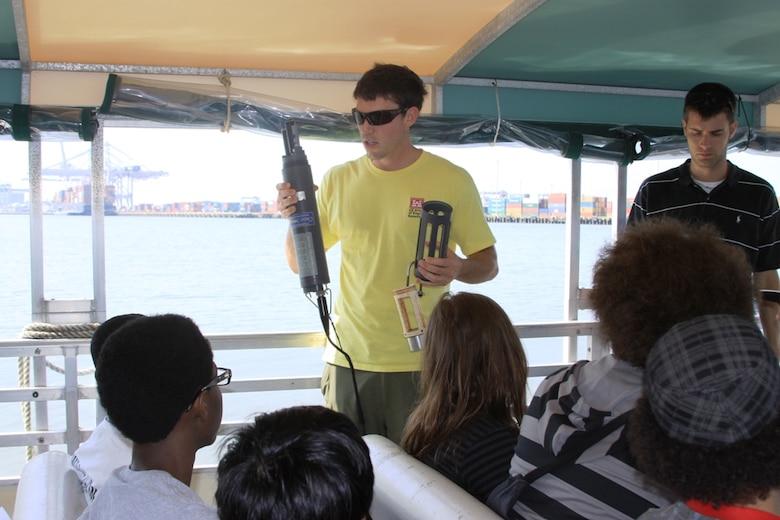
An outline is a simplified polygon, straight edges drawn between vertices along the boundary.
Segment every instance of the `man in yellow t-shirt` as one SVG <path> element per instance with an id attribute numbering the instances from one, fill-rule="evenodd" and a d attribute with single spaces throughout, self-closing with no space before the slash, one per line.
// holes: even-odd
<path id="1" fill-rule="evenodd" d="M 485 219 L 479 194 L 468 172 L 444 159 L 415 147 L 410 140 L 410 131 L 419 116 L 426 90 L 420 78 L 405 66 L 378 63 L 359 80 L 353 94 L 357 104 L 353 112 L 366 153 L 363 157 L 335 167 L 326 173 L 316 195 L 325 248 L 341 243 L 340 289 L 334 308 L 334 318 L 341 349 L 349 355 L 354 367 L 362 411 L 358 410 L 349 363 L 344 355 L 331 346 L 326 347 L 322 389 L 328 406 L 348 415 L 357 423 L 364 422 L 365 433 L 377 433 L 399 442 L 406 419 L 417 398 L 417 379 L 420 368 L 420 352 L 412 352 L 403 330 L 392 291 L 407 286 L 407 272 L 416 255 L 417 240 L 423 203 L 434 200 L 444 202 L 453 208 L 449 247 L 446 258 L 429 257 L 418 262 L 418 270 L 426 280 L 416 279 L 422 286 L 421 306 L 426 317 L 453 280 L 469 283 L 479 283 L 493 279 L 498 273 L 495 239 Z M 279 211 L 286 218 L 294 213 L 297 200 L 295 187 L 283 182 L 277 186 Z M 285 244 L 289 266 L 294 272 L 298 270 L 291 231 Z M 455 254 L 456 244 L 463 256 Z"/>

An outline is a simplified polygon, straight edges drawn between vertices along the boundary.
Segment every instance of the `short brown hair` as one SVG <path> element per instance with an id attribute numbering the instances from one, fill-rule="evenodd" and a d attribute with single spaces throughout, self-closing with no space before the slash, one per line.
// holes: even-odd
<path id="1" fill-rule="evenodd" d="M 353 93 L 353 98 L 371 101 L 381 97 L 389 99 L 398 104 L 400 108 L 408 109 L 414 106 L 421 110 L 427 91 L 425 85 L 419 76 L 406 66 L 376 63 L 374 67 L 365 73 L 357 83 Z"/>
<path id="2" fill-rule="evenodd" d="M 709 119 L 716 116 L 721 113 L 725 113 L 730 123 L 734 121 L 738 99 L 732 90 L 725 85 L 718 83 L 709 82 L 696 85 L 688 92 L 685 98 L 683 114 L 686 122 L 690 111 L 696 112 L 705 120 Z"/>

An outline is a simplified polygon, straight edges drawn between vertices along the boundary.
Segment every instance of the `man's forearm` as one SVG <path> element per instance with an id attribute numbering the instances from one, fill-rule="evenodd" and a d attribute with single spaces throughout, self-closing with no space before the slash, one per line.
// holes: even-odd
<path id="1" fill-rule="evenodd" d="M 457 278 L 458 281 L 465 283 L 476 284 L 491 280 L 498 274 L 497 256 L 495 246 L 490 247 L 468 256 L 464 262 L 464 270 Z"/>

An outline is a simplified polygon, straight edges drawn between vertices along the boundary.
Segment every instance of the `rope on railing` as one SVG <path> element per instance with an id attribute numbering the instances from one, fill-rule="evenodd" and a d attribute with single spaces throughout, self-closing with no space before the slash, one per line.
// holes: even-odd
<path id="1" fill-rule="evenodd" d="M 30 357 L 18 357 L 18 378 L 20 387 L 25 388 L 30 386 Z M 31 406 L 29 400 L 21 402 L 23 424 L 26 431 L 30 431 L 32 426 L 31 421 Z M 26 460 L 29 461 L 34 455 L 32 446 L 26 446 Z"/>
<path id="2" fill-rule="evenodd" d="M 94 332 L 100 324 L 96 323 L 70 324 L 54 324 L 39 322 L 28 324 L 22 331 L 22 337 L 26 339 L 61 339 L 66 338 L 70 339 L 87 338 L 91 338 Z M 56 372 L 64 374 L 64 368 L 51 362 L 47 358 L 46 366 Z M 94 368 L 88 368 L 77 371 L 78 376 L 90 374 L 94 372 Z"/>
<path id="3" fill-rule="evenodd" d="M 20 336 L 25 339 L 69 339 L 90 338 L 100 323 L 68 324 L 54 324 L 39 322 L 28 324 L 23 330 Z M 30 387 L 30 357 L 18 357 L 18 375 L 20 387 Z M 31 404 L 28 400 L 21 403 L 24 429 L 28 432 L 32 430 Z M 47 359 L 46 366 L 59 373 L 64 374 L 64 368 L 53 363 Z M 26 446 L 26 459 L 29 461 L 35 455 L 33 446 Z M 85 375 L 94 372 L 93 367 L 77 371 L 78 375 Z"/>
<path id="4" fill-rule="evenodd" d="M 91 338 L 94 332 L 100 324 L 96 323 L 70 324 L 56 324 L 37 322 L 26 326 L 21 333 L 21 337 L 25 339 L 36 339 Z"/>

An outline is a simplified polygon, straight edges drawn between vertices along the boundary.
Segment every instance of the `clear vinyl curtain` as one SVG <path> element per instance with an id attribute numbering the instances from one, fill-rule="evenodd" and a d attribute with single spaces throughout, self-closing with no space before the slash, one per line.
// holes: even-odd
<path id="1" fill-rule="evenodd" d="M 104 99 L 100 109 L 101 113 L 181 126 L 232 127 L 265 133 L 280 134 L 286 120 L 295 120 L 301 136 L 338 141 L 359 141 L 359 135 L 351 114 L 345 114 L 288 100 L 242 91 L 210 86 L 127 77 L 111 74 L 108 79 Z M 412 129 L 412 139 L 418 145 L 481 145 L 493 143 L 517 143 L 572 159 L 599 159 L 625 165 L 652 155 L 665 155 L 687 152 L 687 145 L 680 128 L 655 127 L 637 128 L 590 124 L 534 123 L 503 119 L 499 122 L 495 117 L 422 115 Z M 732 149 L 751 149 L 763 152 L 780 152 L 780 134 L 748 128 L 740 128 L 731 144 Z"/>
<path id="2" fill-rule="evenodd" d="M 296 121 L 301 136 L 339 141 L 359 141 L 359 135 L 351 114 L 340 113 L 287 100 L 236 90 L 229 91 L 220 87 L 153 80 L 111 74 L 108 80 L 101 113 L 177 125 L 212 127 L 229 127 L 276 134 L 280 134 L 285 120 L 292 119 Z M 413 142 L 423 145 L 481 145 L 493 143 L 516 143 L 574 158 L 586 157 L 626 162 L 642 158 L 649 151 L 650 141 L 638 132 L 609 131 L 607 135 L 591 135 L 577 131 L 560 130 L 519 121 L 502 120 L 500 126 L 494 117 L 470 117 L 421 115 L 413 128 Z"/>
<path id="3" fill-rule="evenodd" d="M 0 137 L 6 136 L 18 141 L 42 141 L 46 140 L 59 141 L 79 140 L 92 141 L 98 131 L 97 107 L 77 107 L 43 106 L 13 104 L 11 105 L 0 105 Z"/>

